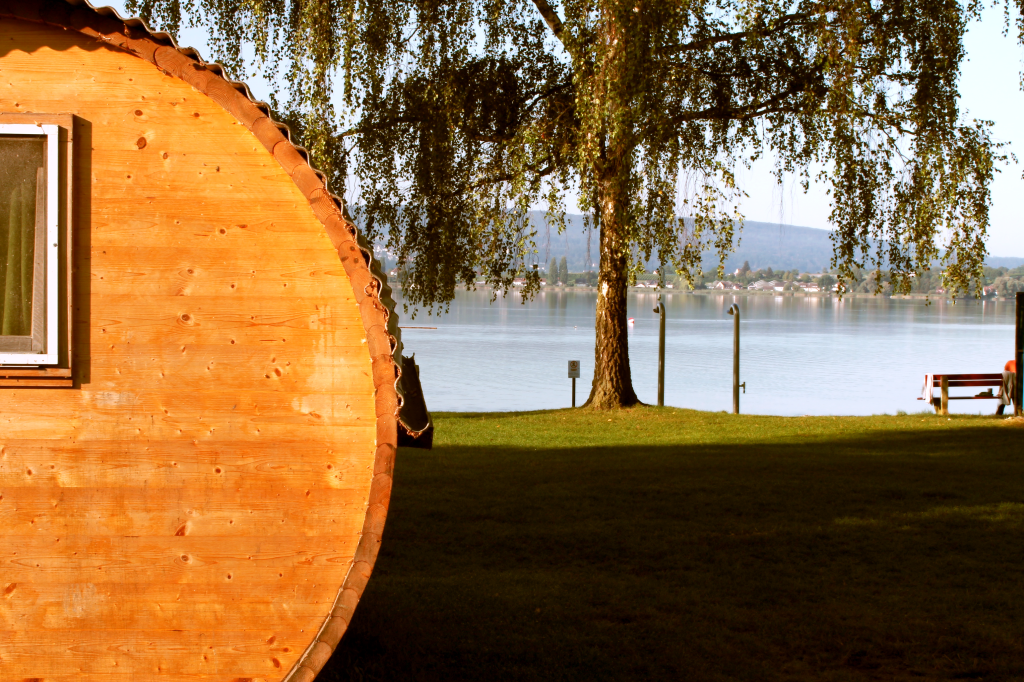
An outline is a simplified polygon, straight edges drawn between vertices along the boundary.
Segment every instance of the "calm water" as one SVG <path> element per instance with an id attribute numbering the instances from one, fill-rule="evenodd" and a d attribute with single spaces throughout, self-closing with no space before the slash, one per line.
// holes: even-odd
<path id="1" fill-rule="evenodd" d="M 789 415 L 814 414 L 872 414 L 931 409 L 918 399 L 925 373 L 996 372 L 1013 356 L 1013 303 L 924 301 L 763 296 L 740 297 L 675 294 L 667 296 L 666 405 L 707 410 L 731 410 L 732 318 L 725 311 L 733 301 L 741 306 L 741 380 L 748 385 L 740 409 L 746 413 Z M 406 354 L 415 352 L 429 409 L 436 411 L 503 411 L 569 407 L 571 396 L 566 361 L 580 359 L 583 377 L 577 381 L 577 400 L 580 405 L 589 393 L 594 363 L 594 292 L 549 292 L 524 305 L 516 295 L 490 303 L 488 292 L 460 292 L 447 315 L 432 318 L 420 313 L 414 321 L 403 315 L 401 325 L 437 326 L 437 330 L 403 329 Z M 628 314 L 636 320 L 629 337 L 633 384 L 641 401 L 656 403 L 658 337 L 655 293 L 630 293 Z M 994 412 L 996 401 L 951 401 L 952 412 Z"/>

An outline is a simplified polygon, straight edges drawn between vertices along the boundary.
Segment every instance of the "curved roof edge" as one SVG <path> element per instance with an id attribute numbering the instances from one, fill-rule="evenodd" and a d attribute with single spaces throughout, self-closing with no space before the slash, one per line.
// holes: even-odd
<path id="1" fill-rule="evenodd" d="M 394 461 L 397 450 L 401 401 L 398 388 L 402 345 L 391 290 L 364 237 L 343 214 L 343 201 L 328 190 L 325 175 L 311 166 L 308 151 L 292 142 L 289 127 L 273 119 L 269 105 L 255 99 L 246 84 L 228 79 L 221 65 L 204 61 L 195 49 L 179 47 L 171 35 L 153 31 L 139 18 L 123 18 L 111 7 L 95 7 L 87 0 L 0 0 L 0 16 L 72 30 L 143 59 L 165 72 L 184 81 L 222 106 L 250 131 L 278 161 L 305 196 L 315 216 L 323 225 L 351 281 L 367 338 L 375 390 L 376 450 L 366 515 L 353 561 L 332 609 L 315 638 L 283 680 L 290 682 L 311 682 L 326 663 L 344 633 L 366 585 L 377 556 L 390 497 Z"/>

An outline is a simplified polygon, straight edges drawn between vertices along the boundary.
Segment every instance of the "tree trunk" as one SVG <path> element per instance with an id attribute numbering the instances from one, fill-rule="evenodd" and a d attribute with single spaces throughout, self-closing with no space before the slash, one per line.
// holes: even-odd
<path id="1" fill-rule="evenodd" d="M 624 233 L 624 219 L 625 177 L 628 172 L 612 163 L 600 185 L 600 259 L 595 323 L 596 331 L 594 378 L 590 396 L 585 406 L 606 409 L 631 406 L 640 403 L 632 386 L 628 350 L 627 305 L 627 245 Z"/>
<path id="2" fill-rule="evenodd" d="M 603 144 L 594 168 L 597 181 L 597 205 L 600 215 L 600 258 L 595 327 L 596 334 L 594 379 L 590 396 L 585 406 L 603 409 L 626 407 L 640 403 L 632 387 L 628 348 L 627 305 L 627 268 L 628 258 L 627 221 L 633 138 L 628 89 L 630 84 L 624 80 L 627 41 L 623 39 L 623 31 L 615 14 L 605 7 L 599 41 L 606 48 L 601 51 L 597 98 L 604 101 Z"/>

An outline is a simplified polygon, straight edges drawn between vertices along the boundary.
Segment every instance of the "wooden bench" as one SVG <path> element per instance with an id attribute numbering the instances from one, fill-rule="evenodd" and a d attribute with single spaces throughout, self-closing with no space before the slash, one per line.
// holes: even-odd
<path id="1" fill-rule="evenodd" d="M 940 397 L 932 397 L 931 402 L 937 414 L 948 414 L 948 400 L 980 399 L 1000 399 L 1000 395 L 994 390 L 1003 388 L 1003 373 L 990 373 L 988 374 L 958 374 L 932 375 L 932 388 L 940 388 Z M 949 396 L 949 389 L 961 387 L 988 387 L 988 391 L 983 391 L 975 395 L 959 396 Z M 1005 406 L 1002 402 L 997 408 L 996 414 L 1001 415 Z M 917 400 L 925 400 L 923 396 Z"/>

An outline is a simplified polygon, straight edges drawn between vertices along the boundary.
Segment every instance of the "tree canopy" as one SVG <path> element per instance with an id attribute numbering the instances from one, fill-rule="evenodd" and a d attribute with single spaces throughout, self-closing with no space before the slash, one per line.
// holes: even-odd
<path id="1" fill-rule="evenodd" d="M 628 365 L 625 304 L 627 282 L 654 252 L 690 281 L 700 273 L 702 252 L 715 251 L 721 261 L 733 246 L 739 221 L 736 167 L 766 154 L 775 160 L 777 172 L 827 184 L 832 200 L 834 267 L 842 280 L 859 268 L 885 268 L 895 290 L 908 290 L 914 274 L 940 259 L 949 291 L 965 292 L 981 275 L 992 177 L 1003 156 L 985 121 L 966 120 L 960 111 L 957 84 L 968 22 L 980 16 L 980 1 L 941 0 L 416 0 L 128 0 L 129 9 L 173 32 L 186 24 L 210 28 L 216 58 L 240 76 L 253 69 L 282 84 L 277 106 L 337 188 L 353 180 L 359 191 L 354 205 L 370 238 L 385 242 L 407 269 L 405 300 L 429 308 L 447 304 L 460 284 L 471 286 L 480 275 L 501 290 L 524 276 L 527 295 L 537 290 L 540 274 L 533 269 L 535 229 L 526 218 L 531 205 L 547 205 L 551 221 L 561 226 L 567 199 L 573 197 L 599 230 L 600 259 L 595 379 L 589 403 L 603 407 L 635 403 Z"/>

